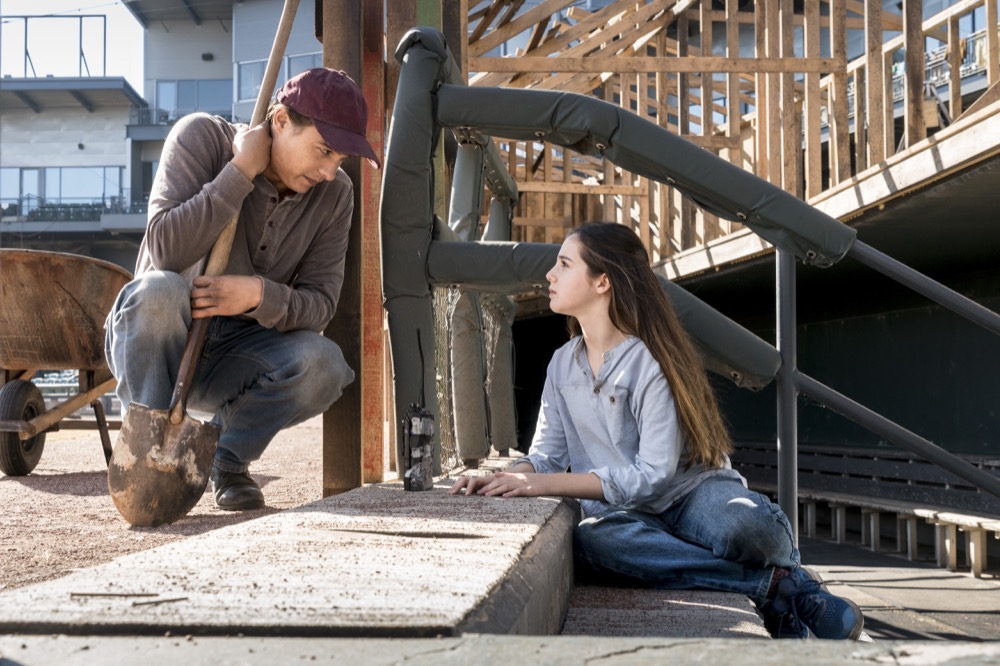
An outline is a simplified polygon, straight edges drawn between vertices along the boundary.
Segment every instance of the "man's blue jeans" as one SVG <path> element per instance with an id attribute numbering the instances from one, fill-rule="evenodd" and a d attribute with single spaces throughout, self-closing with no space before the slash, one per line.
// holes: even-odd
<path id="1" fill-rule="evenodd" d="M 575 530 L 575 555 L 582 572 L 603 581 L 670 589 L 707 589 L 743 593 L 758 605 L 765 601 L 774 567 L 796 568 L 800 560 L 789 521 L 780 508 L 763 495 L 746 489 L 737 479 L 712 476 L 660 515 L 631 510 L 613 510 L 583 519 Z"/>
<path id="2" fill-rule="evenodd" d="M 211 321 L 188 400 L 190 410 L 214 414 L 213 421 L 222 427 L 214 464 L 227 472 L 241 472 L 261 456 L 269 443 L 280 430 L 324 412 L 354 379 L 354 372 L 347 364 L 338 345 L 318 333 L 303 330 L 284 332 L 266 328 L 251 320 L 217 316 Z M 169 406 L 191 319 L 189 282 L 177 273 L 155 271 L 143 274 L 123 288 L 106 323 L 106 355 L 110 367 L 118 382 L 117 393 L 124 412 L 133 401 L 161 411 Z"/>

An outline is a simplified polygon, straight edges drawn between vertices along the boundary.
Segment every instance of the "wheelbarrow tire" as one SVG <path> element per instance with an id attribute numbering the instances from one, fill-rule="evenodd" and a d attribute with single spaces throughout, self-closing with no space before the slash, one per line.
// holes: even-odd
<path id="1" fill-rule="evenodd" d="M 33 470 L 39 461 L 44 450 L 45 432 L 40 433 L 29 439 L 21 441 L 17 432 L 0 432 L 0 471 L 9 476 L 25 476 Z M 44 400 L 40 391 L 32 382 L 24 380 L 15 380 L 0 387 L 0 420 L 21 420 L 28 421 L 46 412 Z"/>

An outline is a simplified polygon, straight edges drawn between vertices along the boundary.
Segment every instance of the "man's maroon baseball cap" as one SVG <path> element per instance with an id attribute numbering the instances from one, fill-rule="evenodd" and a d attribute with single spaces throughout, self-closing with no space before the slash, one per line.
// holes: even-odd
<path id="1" fill-rule="evenodd" d="M 309 118 L 330 148 L 345 155 L 366 157 L 375 169 L 381 168 L 381 161 L 366 139 L 366 130 L 368 115 L 367 104 L 358 85 L 342 71 L 324 68 L 314 68 L 301 73 L 286 82 L 276 95 L 276 101 Z"/>

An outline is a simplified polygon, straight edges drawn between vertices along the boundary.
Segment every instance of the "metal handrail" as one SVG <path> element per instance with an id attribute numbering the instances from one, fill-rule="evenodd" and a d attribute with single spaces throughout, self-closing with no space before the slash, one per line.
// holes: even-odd
<path id="1" fill-rule="evenodd" d="M 802 393 L 900 447 L 924 458 L 981 490 L 1000 497 L 1000 479 L 978 468 L 965 459 L 917 435 L 885 417 L 839 393 L 797 369 L 796 297 L 795 257 L 786 251 L 778 249 L 776 263 L 777 299 L 777 347 L 782 358 L 782 366 L 776 377 L 777 399 L 778 501 L 791 522 L 796 540 L 798 533 L 798 489 L 797 466 L 798 444 L 797 421 L 797 396 Z M 996 334 L 1000 336 L 1000 315 L 892 258 L 859 241 L 855 241 L 847 254 L 873 269 Z"/>

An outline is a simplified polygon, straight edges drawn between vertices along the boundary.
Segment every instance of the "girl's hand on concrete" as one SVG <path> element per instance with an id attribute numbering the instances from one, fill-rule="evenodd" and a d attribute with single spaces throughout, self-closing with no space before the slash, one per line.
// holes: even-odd
<path id="1" fill-rule="evenodd" d="M 481 494 L 476 490 L 489 483 L 494 479 L 494 474 L 479 476 L 469 476 L 463 475 L 458 478 L 448 492 L 450 494 L 464 494 L 466 495 Z"/>
<path id="2" fill-rule="evenodd" d="M 530 496 L 537 496 L 541 494 L 536 482 L 541 475 L 530 473 L 508 472 L 499 472 L 495 474 L 480 476 L 460 476 L 450 490 L 448 494 L 457 494 L 511 497 Z"/>

